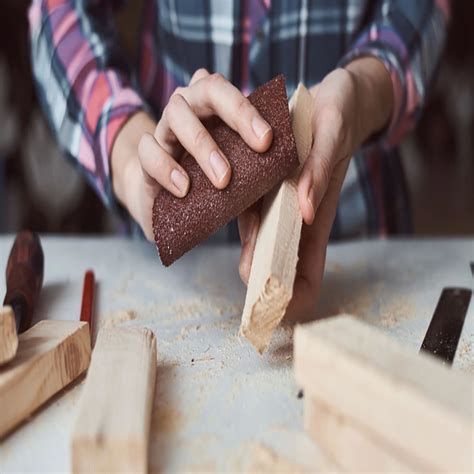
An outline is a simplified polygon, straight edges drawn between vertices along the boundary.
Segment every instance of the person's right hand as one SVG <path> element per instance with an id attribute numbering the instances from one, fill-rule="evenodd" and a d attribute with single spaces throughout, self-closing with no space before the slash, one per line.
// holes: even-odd
<path id="1" fill-rule="evenodd" d="M 193 75 L 189 86 L 176 89 L 169 101 L 158 124 L 154 127 L 153 121 L 143 112 L 136 113 L 125 125 L 116 138 L 112 152 L 112 170 L 113 188 L 117 197 L 140 225 L 148 240 L 153 240 L 152 221 L 153 200 L 162 186 L 177 197 L 185 197 L 189 188 L 189 178 L 179 162 L 185 151 L 194 157 L 212 184 L 217 188 L 222 189 L 226 187 L 231 177 L 231 166 L 201 121 L 217 115 L 229 126 L 236 131 L 251 148 L 258 152 L 265 152 L 272 142 L 272 131 L 269 125 L 241 92 L 222 76 L 218 74 L 209 74 L 205 69 L 200 69 Z"/>

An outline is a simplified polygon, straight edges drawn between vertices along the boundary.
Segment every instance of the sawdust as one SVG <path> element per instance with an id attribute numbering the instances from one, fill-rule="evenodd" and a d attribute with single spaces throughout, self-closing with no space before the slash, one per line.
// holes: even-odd
<path id="1" fill-rule="evenodd" d="M 104 321 L 101 325 L 101 328 L 109 328 L 117 326 L 123 323 L 131 321 L 137 319 L 137 313 L 133 310 L 129 309 L 127 310 L 122 310 L 116 311 L 112 313 L 107 314 Z"/>
<path id="2" fill-rule="evenodd" d="M 254 444 L 249 456 L 250 457 L 250 461 L 245 471 L 247 473 L 270 473 L 279 472 L 292 473 L 296 474 L 301 473 L 309 473 L 310 471 L 299 465 L 284 458 L 268 447 L 259 442 Z"/>
<path id="3" fill-rule="evenodd" d="M 212 297 L 207 298 L 203 296 L 197 296 L 169 304 L 155 304 L 147 308 L 144 313 L 147 317 L 156 318 L 160 317 L 160 324 L 166 325 L 175 323 L 178 321 L 186 321 L 200 319 L 205 316 L 214 315 L 222 316 L 233 315 L 240 315 L 242 311 L 242 305 L 228 299 L 220 297 Z"/>
<path id="4" fill-rule="evenodd" d="M 470 373 L 474 373 L 473 346 L 473 342 L 468 341 L 464 340 L 460 342 L 458 349 L 456 357 L 459 362 L 460 368 L 464 371 Z M 469 338 L 474 339 L 474 334 L 471 334 Z"/>
<path id="5" fill-rule="evenodd" d="M 166 406 L 161 406 L 153 412 L 152 417 L 152 425 L 155 429 L 153 430 L 156 432 L 175 432 L 182 429 L 186 425 L 188 420 L 186 416 L 180 411 L 169 405 L 164 405 Z"/>
<path id="6" fill-rule="evenodd" d="M 377 297 L 383 286 L 382 282 L 377 284 L 366 290 L 360 291 L 355 293 L 349 294 L 340 301 L 337 311 L 333 314 L 348 314 L 361 315 L 370 314 Z M 339 295 L 338 299 L 340 299 Z"/>
<path id="7" fill-rule="evenodd" d="M 412 302 L 406 298 L 399 297 L 393 300 L 380 305 L 380 317 L 379 321 L 382 326 L 387 328 L 391 328 L 396 326 L 415 314 L 416 309 Z"/>
<path id="8" fill-rule="evenodd" d="M 465 359 L 470 358 L 472 350 L 472 342 L 464 341 L 462 341 L 459 347 L 459 350 L 458 355 L 461 359 Z M 474 336 L 474 335 L 471 335 L 471 337 Z"/>

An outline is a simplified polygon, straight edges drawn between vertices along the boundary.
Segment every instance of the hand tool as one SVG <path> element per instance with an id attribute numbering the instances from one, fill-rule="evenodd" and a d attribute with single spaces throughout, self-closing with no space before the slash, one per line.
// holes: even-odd
<path id="1" fill-rule="evenodd" d="M 9 361 L 15 356 L 18 346 L 18 332 L 23 332 L 30 327 L 36 302 L 42 285 L 44 266 L 44 257 L 39 238 L 37 234 L 27 231 L 23 231 L 16 237 L 8 259 L 6 271 L 6 294 L 4 300 L 4 306 L 0 312 L 0 365 Z"/>
<path id="2" fill-rule="evenodd" d="M 428 352 L 439 358 L 445 363 L 451 365 L 454 359 L 466 315 L 472 295 L 472 290 L 465 288 L 444 288 L 442 292 L 431 321 L 420 349 Z M 474 262 L 470 263 L 473 278 L 474 276 Z"/>
<path id="3" fill-rule="evenodd" d="M 88 322 L 90 329 L 91 342 L 92 342 L 93 332 L 93 316 L 94 294 L 95 277 L 92 270 L 87 270 L 84 276 L 82 300 L 80 319 L 83 322 Z"/>
<path id="4" fill-rule="evenodd" d="M 15 240 L 7 263 L 6 274 L 6 293 L 3 304 L 11 306 L 14 311 L 17 331 L 21 333 L 28 329 L 31 324 L 36 303 L 42 286 L 44 270 L 44 257 L 39 236 L 31 231 L 23 231 L 18 234 Z"/>

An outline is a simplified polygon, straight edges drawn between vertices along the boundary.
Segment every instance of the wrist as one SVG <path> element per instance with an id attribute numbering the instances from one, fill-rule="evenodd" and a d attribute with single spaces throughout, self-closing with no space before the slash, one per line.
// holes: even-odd
<path id="1" fill-rule="evenodd" d="M 359 143 L 363 143 L 372 135 L 380 131 L 389 124 L 393 108 L 393 92 L 390 74 L 384 64 L 378 58 L 367 56 L 355 60 L 346 65 L 345 69 L 349 71 L 354 77 L 358 112 L 360 119 L 360 130 Z"/>
<path id="2" fill-rule="evenodd" d="M 130 117 L 118 133 L 114 142 L 112 149 L 110 167 L 111 165 L 112 183 L 113 191 L 116 197 L 130 212 L 131 210 L 130 196 L 134 194 L 131 190 L 136 182 L 140 182 L 137 178 L 141 172 L 138 156 L 138 144 L 143 134 L 147 132 L 153 134 L 156 125 L 149 115 L 141 110 Z"/>

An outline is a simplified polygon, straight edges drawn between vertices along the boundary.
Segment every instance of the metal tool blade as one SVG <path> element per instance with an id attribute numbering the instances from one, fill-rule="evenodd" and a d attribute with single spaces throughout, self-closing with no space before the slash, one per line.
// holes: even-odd
<path id="1" fill-rule="evenodd" d="M 427 351 L 440 358 L 444 362 L 448 364 L 452 364 L 456 351 L 466 315 L 472 295 L 472 290 L 465 288 L 444 288 L 441 295 L 426 334 L 420 350 Z M 474 266 L 471 262 L 471 268 L 474 273 Z"/>

